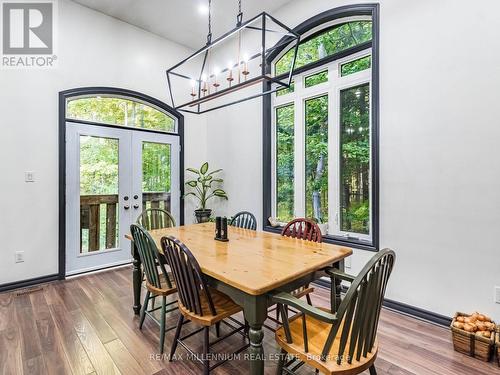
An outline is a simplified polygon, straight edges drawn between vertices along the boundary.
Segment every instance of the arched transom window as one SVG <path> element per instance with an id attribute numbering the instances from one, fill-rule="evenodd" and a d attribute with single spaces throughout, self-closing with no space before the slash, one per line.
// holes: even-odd
<path id="1" fill-rule="evenodd" d="M 170 115 L 159 108 L 153 106 L 132 98 L 110 95 L 98 95 L 73 98 L 68 101 L 66 112 L 67 118 L 76 120 L 135 128 L 161 131 L 171 133 L 177 133 L 176 120 Z"/>

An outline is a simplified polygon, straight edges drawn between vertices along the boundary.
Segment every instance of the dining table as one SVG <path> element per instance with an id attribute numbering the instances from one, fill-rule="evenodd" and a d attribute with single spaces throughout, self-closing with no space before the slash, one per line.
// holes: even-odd
<path id="1" fill-rule="evenodd" d="M 242 307 L 245 319 L 248 321 L 250 346 L 247 358 L 250 363 L 250 374 L 255 375 L 264 374 L 263 326 L 266 319 L 269 307 L 273 305 L 271 297 L 278 292 L 291 292 L 326 275 L 325 268 L 333 266 L 344 272 L 344 259 L 352 254 L 351 248 L 323 242 L 319 243 L 282 236 L 278 233 L 245 229 L 229 226 L 227 242 L 215 240 L 215 224 L 210 222 L 153 230 L 149 231 L 161 254 L 161 238 L 168 236 L 175 237 L 188 247 L 198 262 L 208 284 L 229 296 Z M 142 274 L 140 257 L 132 240 L 133 263 L 133 290 L 134 302 L 133 309 L 136 315 L 140 310 Z M 340 300 L 341 285 L 339 279 L 332 288 L 332 297 Z"/>

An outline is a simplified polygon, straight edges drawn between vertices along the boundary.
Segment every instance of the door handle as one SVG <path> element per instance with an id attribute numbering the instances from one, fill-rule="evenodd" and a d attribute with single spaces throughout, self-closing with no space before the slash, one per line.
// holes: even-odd
<path id="1" fill-rule="evenodd" d="M 139 207 L 139 205 L 137 204 L 135 204 L 133 205 L 134 209 L 138 209 Z"/>

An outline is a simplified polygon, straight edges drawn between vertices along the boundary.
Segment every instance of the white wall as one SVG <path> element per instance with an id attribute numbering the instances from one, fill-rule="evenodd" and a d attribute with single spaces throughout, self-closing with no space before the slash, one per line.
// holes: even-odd
<path id="1" fill-rule="evenodd" d="M 500 304 L 493 304 L 493 287 L 500 284 L 500 257 L 498 238 L 500 223 L 500 158 L 498 154 L 500 131 L 497 114 L 500 80 L 500 39 L 495 31 L 500 3 L 493 0 L 484 0 L 464 5 L 452 0 L 430 0 L 418 1 L 380 0 L 381 7 L 380 114 L 380 200 L 381 246 L 395 249 L 397 253 L 396 267 L 386 297 L 449 316 L 458 310 L 467 311 L 479 310 L 500 318 Z M 252 209 L 260 222 L 262 214 L 262 100 L 255 100 L 208 114 L 208 159 L 217 167 L 224 168 L 229 202 L 217 209 L 220 213 L 231 214 L 241 209 Z M 295 0 L 272 15 L 292 26 L 322 11 L 353 2 L 325 0 L 305 1 Z M 356 251 L 352 261 L 352 272 L 356 273 L 373 253 Z"/>
<path id="2" fill-rule="evenodd" d="M 190 53 L 187 49 L 122 22 L 68 1 L 59 1 L 59 66 L 52 70 L 0 70 L 0 177 L 1 208 L 0 215 L 0 284 L 53 274 L 58 271 L 58 94 L 62 90 L 84 86 L 110 86 L 136 90 L 168 102 L 164 69 Z M 206 157 L 205 125 L 203 117 L 186 117 L 185 160 L 187 165 L 201 163 Z M 24 171 L 35 171 L 37 182 L 30 184 L 24 182 Z M 25 250 L 25 263 L 14 264 L 14 251 Z M 186 212 L 192 212 L 192 207 L 186 207 Z"/>

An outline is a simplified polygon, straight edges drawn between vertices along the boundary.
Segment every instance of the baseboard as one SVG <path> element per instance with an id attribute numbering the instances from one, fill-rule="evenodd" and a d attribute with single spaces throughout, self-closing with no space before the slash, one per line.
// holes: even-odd
<path id="1" fill-rule="evenodd" d="M 449 317 L 433 312 L 426 310 L 413 306 L 399 302 L 388 299 L 384 299 L 383 306 L 391 310 L 423 320 L 439 325 L 449 327 L 451 323 L 452 319 Z"/>
<path id="2" fill-rule="evenodd" d="M 438 325 L 443 326 L 449 327 L 451 323 L 452 319 L 449 317 L 413 306 L 403 303 L 388 299 L 384 299 L 383 306 L 388 309 L 419 319 L 427 321 Z M 320 279 L 314 282 L 318 286 L 329 289 L 330 287 L 330 281 Z M 343 292 L 347 292 L 347 288 L 343 286 Z"/>
<path id="3" fill-rule="evenodd" d="M 17 289 L 24 288 L 40 284 L 49 282 L 54 281 L 59 279 L 59 275 L 57 274 L 50 275 L 29 279 L 0 285 L 0 293 Z"/>

